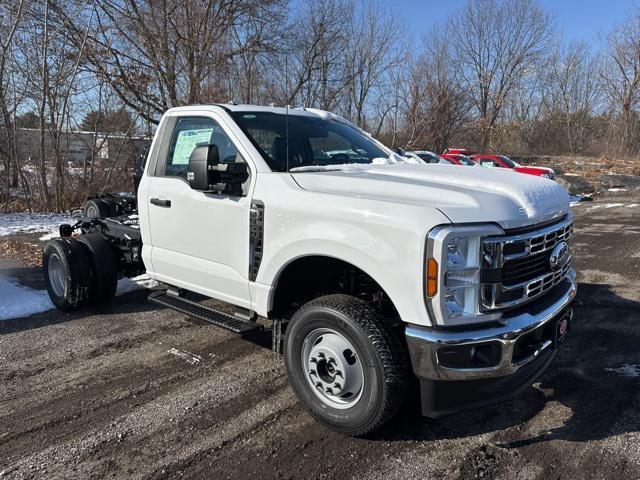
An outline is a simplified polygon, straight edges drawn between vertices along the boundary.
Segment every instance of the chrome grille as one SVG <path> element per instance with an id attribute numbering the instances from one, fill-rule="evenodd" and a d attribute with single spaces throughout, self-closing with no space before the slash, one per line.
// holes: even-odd
<path id="1" fill-rule="evenodd" d="M 543 294 L 564 279 L 570 271 L 572 259 L 570 254 L 565 263 L 555 269 L 551 269 L 550 260 L 551 251 L 560 241 L 567 241 L 572 237 L 573 227 L 571 216 L 568 216 L 556 224 L 524 233 L 499 237 L 488 237 L 483 240 L 482 306 L 486 310 L 494 310 L 518 306 Z"/>
<path id="2" fill-rule="evenodd" d="M 524 257 L 550 250 L 560 241 L 567 240 L 572 237 L 573 229 L 573 224 L 570 219 L 558 224 L 547 227 L 539 231 L 534 231 L 527 233 L 506 237 L 501 240 L 497 239 L 503 247 L 503 261 Z M 488 239 L 490 242 L 494 239 Z"/>
<path id="3" fill-rule="evenodd" d="M 507 260 L 503 265 L 501 269 L 501 280 L 504 285 L 514 285 L 535 277 L 542 275 L 551 271 L 549 263 L 549 253 L 543 252 L 526 257 L 522 257 L 512 260 Z"/>

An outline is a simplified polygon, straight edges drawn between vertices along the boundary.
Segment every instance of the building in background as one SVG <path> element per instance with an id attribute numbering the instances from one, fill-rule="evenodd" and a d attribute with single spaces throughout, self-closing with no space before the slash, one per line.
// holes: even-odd
<path id="1" fill-rule="evenodd" d="M 64 158 L 70 167 L 82 167 L 89 165 L 106 167 L 111 165 L 115 162 L 120 167 L 133 166 L 136 159 L 145 152 L 151 142 L 150 138 L 145 136 L 81 131 L 60 131 L 58 152 L 56 152 L 55 143 L 49 132 L 45 138 L 45 144 L 49 155 Z M 38 161 L 40 154 L 40 129 L 18 128 L 16 132 L 16 144 L 20 165 L 35 165 Z"/>

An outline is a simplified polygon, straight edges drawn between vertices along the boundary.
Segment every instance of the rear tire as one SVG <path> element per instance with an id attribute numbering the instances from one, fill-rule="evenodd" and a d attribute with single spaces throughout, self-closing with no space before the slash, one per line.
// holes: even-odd
<path id="1" fill-rule="evenodd" d="M 116 213 L 112 210 L 114 210 L 111 205 L 103 200 L 104 199 L 90 199 L 85 202 L 84 209 L 84 216 L 88 218 L 107 218 L 112 216 Z"/>
<path id="2" fill-rule="evenodd" d="M 78 241 L 86 251 L 91 265 L 92 278 L 90 283 L 89 298 L 90 303 L 95 304 L 101 304 L 110 300 L 114 297 L 117 285 L 117 262 L 111 246 L 108 241 L 99 235 L 94 233 L 90 233 L 78 237 Z"/>
<path id="3" fill-rule="evenodd" d="M 290 383 L 299 400 L 319 422 L 337 432 L 355 436 L 365 435 L 381 427 L 396 413 L 404 398 L 408 377 L 408 365 L 406 348 L 398 332 L 385 322 L 375 308 L 366 302 L 348 295 L 329 295 L 314 300 L 304 305 L 297 311 L 288 325 L 285 340 L 285 362 Z"/>
<path id="4" fill-rule="evenodd" d="M 46 287 L 51 300 L 58 309 L 65 311 L 74 309 L 84 304 L 89 297 L 89 293 L 91 277 L 91 269 L 88 256 L 84 249 L 74 238 L 54 238 L 45 245 L 43 253 L 43 265 Z"/>

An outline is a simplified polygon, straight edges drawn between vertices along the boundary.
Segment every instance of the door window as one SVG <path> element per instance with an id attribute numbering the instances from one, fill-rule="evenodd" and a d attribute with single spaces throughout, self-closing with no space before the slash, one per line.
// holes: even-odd
<path id="1" fill-rule="evenodd" d="M 218 148 L 220 163 L 235 163 L 238 153 L 235 146 L 217 122 L 210 118 L 202 117 L 182 117 L 177 120 L 174 130 L 167 158 L 164 175 L 186 178 L 190 155 L 196 147 L 202 145 L 215 144 Z"/>
<path id="2" fill-rule="evenodd" d="M 502 166 L 501 164 L 493 160 L 486 159 L 482 159 L 481 162 L 481 166 L 485 167 L 494 168 L 501 168 Z"/>

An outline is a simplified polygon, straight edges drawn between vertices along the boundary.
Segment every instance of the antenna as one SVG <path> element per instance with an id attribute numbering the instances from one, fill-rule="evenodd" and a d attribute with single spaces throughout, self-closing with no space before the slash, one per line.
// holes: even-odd
<path id="1" fill-rule="evenodd" d="M 289 111 L 289 98 L 288 100 L 289 92 L 289 88 L 288 65 L 288 52 L 285 57 L 285 73 L 286 93 L 287 101 L 285 107 L 285 120 L 286 142 L 286 171 L 289 172 L 289 123 L 288 119 Z"/>

